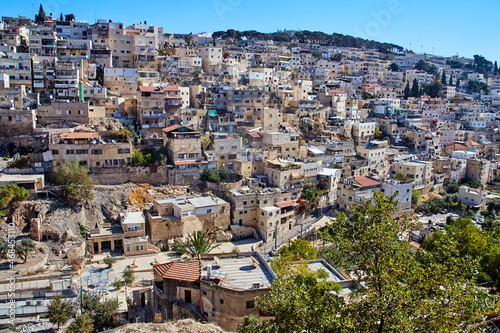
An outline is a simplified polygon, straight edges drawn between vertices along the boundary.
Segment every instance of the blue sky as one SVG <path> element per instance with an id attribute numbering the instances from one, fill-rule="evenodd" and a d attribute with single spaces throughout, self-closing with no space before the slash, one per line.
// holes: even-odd
<path id="1" fill-rule="evenodd" d="M 236 0 L 198 0 L 176 1 L 171 0 L 155 1 L 123 0 L 119 1 L 75 0 L 9 1 L 4 0 L 0 9 L 0 15 L 9 16 L 25 15 L 31 17 L 38 11 L 39 4 L 43 3 L 46 13 L 52 12 L 56 17 L 61 13 L 74 13 L 77 19 L 94 23 L 97 17 L 122 22 L 127 25 L 141 21 L 164 27 L 164 31 L 172 33 L 207 32 L 230 29 L 273 32 L 279 29 L 322 31 L 328 33 L 336 32 L 381 41 L 394 43 L 412 49 L 417 53 L 424 52 L 442 55 L 458 55 L 470 57 L 475 54 L 481 54 L 491 61 L 500 60 L 500 43 L 498 43 L 500 2 L 496 0 L 478 0 L 474 1 L 454 0 L 441 0 L 437 1 L 425 0 L 344 0 L 290 1 Z"/>

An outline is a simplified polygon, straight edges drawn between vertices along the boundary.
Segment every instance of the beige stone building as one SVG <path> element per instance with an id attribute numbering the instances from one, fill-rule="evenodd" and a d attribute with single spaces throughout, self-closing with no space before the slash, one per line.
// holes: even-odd
<path id="1" fill-rule="evenodd" d="M 186 317 L 213 322 L 221 327 L 226 331 L 238 331 L 239 325 L 243 323 L 245 316 L 252 314 L 262 320 L 271 319 L 270 314 L 262 312 L 257 308 L 255 298 L 268 294 L 270 285 L 276 276 L 268 264 L 258 252 L 249 252 L 248 253 L 208 255 L 203 256 L 201 261 L 197 260 L 185 261 L 174 261 L 154 266 L 154 277 L 153 297 L 154 311 L 161 314 L 162 320 L 174 320 Z"/>
<path id="2" fill-rule="evenodd" d="M 415 185 L 415 189 L 430 188 L 433 184 L 433 166 L 432 162 L 420 161 L 408 161 L 406 162 L 398 162 L 394 163 L 394 173 L 400 173 L 411 179 Z"/>
<path id="3" fill-rule="evenodd" d="M 107 168 L 124 166 L 131 157 L 133 148 L 131 143 L 125 140 L 111 139 L 103 139 L 97 132 L 75 132 L 60 134 L 58 138 L 51 140 L 49 147 L 54 157 L 53 164 L 54 168 L 61 165 L 66 161 L 71 160 L 78 160 L 79 164 L 91 170 L 94 168 Z"/>
<path id="4" fill-rule="evenodd" d="M 147 231 L 152 243 L 167 248 L 176 240 L 185 239 L 190 235 L 197 231 L 202 231 L 210 234 L 219 237 L 221 232 L 226 230 L 230 222 L 230 206 L 228 202 L 216 197 L 179 197 L 172 199 L 160 199 L 154 200 L 152 209 L 147 213 Z"/>
<path id="5" fill-rule="evenodd" d="M 93 105 L 89 102 L 69 101 L 54 101 L 49 104 L 38 106 L 38 121 L 41 125 L 45 125 L 62 122 L 77 122 L 83 124 L 89 124 L 91 121 L 105 118 L 106 114 L 105 106 L 99 106 Z"/>

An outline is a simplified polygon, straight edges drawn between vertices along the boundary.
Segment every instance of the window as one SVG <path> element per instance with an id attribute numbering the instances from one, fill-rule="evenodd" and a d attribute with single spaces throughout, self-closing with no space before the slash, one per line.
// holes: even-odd
<path id="1" fill-rule="evenodd" d="M 66 110 L 66 114 L 69 115 L 71 114 L 71 110 Z"/>
<path id="2" fill-rule="evenodd" d="M 252 301 L 246 301 L 246 308 L 248 309 L 253 308 L 255 307 L 255 303 L 254 300 L 250 300 Z"/>
<path id="3" fill-rule="evenodd" d="M 54 155 L 58 155 L 59 154 L 59 150 L 53 150 L 52 153 Z"/>
<path id="4" fill-rule="evenodd" d="M 88 154 L 88 150 L 86 149 L 76 149 L 76 154 Z"/>
<path id="5" fill-rule="evenodd" d="M 61 110 L 56 110 L 56 114 L 61 115 L 62 114 Z"/>
<path id="6" fill-rule="evenodd" d="M 119 148 L 118 150 L 118 154 L 129 154 L 130 152 L 130 148 Z"/>
<path id="7" fill-rule="evenodd" d="M 220 302 L 220 304 L 224 304 L 224 301 L 221 297 Z"/>
<path id="8" fill-rule="evenodd" d="M 101 155 L 102 153 L 102 149 L 92 149 L 91 152 L 91 154 L 96 155 Z"/>
<path id="9" fill-rule="evenodd" d="M 66 150 L 66 154 L 69 155 L 76 153 L 73 151 L 75 150 Z"/>
<path id="10" fill-rule="evenodd" d="M 206 213 L 207 212 L 208 213 L 212 213 L 212 209 L 207 209 Z"/>

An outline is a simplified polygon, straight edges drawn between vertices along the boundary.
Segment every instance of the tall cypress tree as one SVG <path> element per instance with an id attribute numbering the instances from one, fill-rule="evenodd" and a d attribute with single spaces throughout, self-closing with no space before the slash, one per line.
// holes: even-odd
<path id="1" fill-rule="evenodd" d="M 411 95 L 411 91 L 409 82 L 408 80 L 405 88 L 404 91 L 404 98 L 407 100 Z"/>
<path id="2" fill-rule="evenodd" d="M 453 84 L 453 78 L 452 74 L 450 74 L 449 85 L 452 86 Z"/>
<path id="3" fill-rule="evenodd" d="M 446 85 L 447 82 L 446 77 L 445 71 L 443 70 L 442 74 L 441 83 L 444 85 Z"/>
<path id="4" fill-rule="evenodd" d="M 40 4 L 39 10 L 38 14 L 35 15 L 35 23 L 42 25 L 46 18 L 46 15 L 43 8 L 42 4 Z"/>
<path id="5" fill-rule="evenodd" d="M 416 78 L 415 78 L 412 85 L 411 92 L 412 97 L 420 97 L 420 93 L 419 84 Z"/>
<path id="6" fill-rule="evenodd" d="M 498 64 L 496 60 L 494 63 L 494 73 L 498 73 L 499 71 Z"/>
<path id="7" fill-rule="evenodd" d="M 460 83 L 460 79 L 457 79 L 456 84 L 456 88 L 459 88 L 461 81 Z"/>

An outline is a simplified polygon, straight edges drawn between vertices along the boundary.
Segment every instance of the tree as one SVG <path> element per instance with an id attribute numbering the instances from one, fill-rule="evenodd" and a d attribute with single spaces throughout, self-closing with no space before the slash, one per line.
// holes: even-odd
<path id="1" fill-rule="evenodd" d="M 220 175 L 218 174 L 216 170 L 209 168 L 205 169 L 204 169 L 200 176 L 200 180 L 203 181 L 211 182 L 216 183 L 220 183 L 221 181 Z"/>
<path id="2" fill-rule="evenodd" d="M 404 99 L 406 100 L 410 97 L 412 96 L 412 90 L 410 89 L 410 85 L 408 80 L 405 88 L 404 91 Z"/>
<path id="3" fill-rule="evenodd" d="M 56 295 L 48 306 L 47 311 L 48 317 L 50 322 L 57 325 L 57 330 L 59 330 L 60 326 L 65 324 L 74 314 L 74 305 L 68 301 L 62 301 L 62 295 Z"/>
<path id="4" fill-rule="evenodd" d="M 59 20 L 62 21 L 64 20 L 63 13 L 60 13 L 60 17 Z"/>
<path id="5" fill-rule="evenodd" d="M 240 330 L 238 330 L 242 333 L 249 333 L 258 331 L 260 327 L 260 322 L 259 318 L 252 314 L 249 315 L 244 317 L 244 322 L 240 326 Z"/>
<path id="6" fill-rule="evenodd" d="M 497 61 L 494 62 L 494 67 L 493 71 L 496 75 L 499 71 L 499 69 Z"/>
<path id="7" fill-rule="evenodd" d="M 106 256 L 103 260 L 104 264 L 106 264 L 108 268 L 112 268 L 112 266 L 116 263 L 117 259 L 108 255 L 109 256 Z"/>
<path id="8" fill-rule="evenodd" d="M 438 81 L 433 81 L 432 83 L 426 84 L 422 86 L 422 90 L 424 93 L 432 98 L 440 97 L 443 85 Z"/>
<path id="9" fill-rule="evenodd" d="M 459 88 L 461 83 L 460 79 L 458 78 L 456 81 L 456 88 Z"/>
<path id="10" fill-rule="evenodd" d="M 411 96 L 414 97 L 420 97 L 420 93 L 419 84 L 416 78 L 413 81 L 413 82 L 411 90 Z"/>
<path id="11" fill-rule="evenodd" d="M 317 258 L 317 252 L 314 248 L 308 241 L 297 238 L 287 244 L 287 246 L 281 248 L 279 251 L 280 256 L 287 261 L 309 260 Z"/>
<path id="12" fill-rule="evenodd" d="M 75 21 L 75 15 L 73 14 L 66 14 L 65 17 L 65 21 L 69 21 L 70 22 Z"/>
<path id="13" fill-rule="evenodd" d="M 218 173 L 219 177 L 222 182 L 228 182 L 230 179 L 231 172 L 230 171 L 226 166 L 222 166 L 218 171 Z"/>
<path id="14" fill-rule="evenodd" d="M 362 99 L 372 99 L 375 97 L 372 94 L 365 90 L 363 90 L 362 93 Z"/>
<path id="15" fill-rule="evenodd" d="M 388 68 L 390 70 L 394 72 L 400 71 L 399 70 L 399 66 L 395 63 L 391 63 Z"/>
<path id="16" fill-rule="evenodd" d="M 132 284 L 135 280 L 135 274 L 133 270 L 130 268 L 128 267 L 123 271 L 122 276 L 126 284 Z"/>
<path id="17" fill-rule="evenodd" d="M 194 257 L 198 257 L 199 255 L 208 253 L 219 246 L 218 244 L 215 244 L 215 240 L 207 235 L 202 231 L 196 231 L 192 234 L 188 235 L 188 238 L 186 242 L 180 241 L 176 242 L 173 247 L 175 252 L 181 254 L 188 254 Z"/>
<path id="18" fill-rule="evenodd" d="M 257 305 L 263 311 L 274 314 L 274 319 L 262 322 L 258 327 L 256 322 L 243 328 L 242 332 L 248 333 L 261 332 L 348 332 L 348 323 L 342 315 L 345 304 L 343 298 L 339 296 L 340 286 L 334 282 L 325 280 L 328 275 L 324 270 L 314 271 L 308 271 L 306 266 L 301 265 L 290 268 L 279 275 L 277 280 L 273 281 L 268 294 L 257 298 Z"/>
<path id="19" fill-rule="evenodd" d="M 78 316 L 75 321 L 72 322 L 69 326 L 66 332 L 69 333 L 90 333 L 92 332 L 94 328 L 93 321 L 90 317 L 90 316 L 86 314 L 81 314 L 83 315 Z"/>
<path id="20" fill-rule="evenodd" d="M 418 203 L 421 198 L 421 194 L 420 190 L 413 190 L 411 200 L 413 205 L 417 205 Z"/>
<path id="21" fill-rule="evenodd" d="M 458 256 L 455 250 L 444 243 L 439 252 L 427 252 L 419 250 L 416 255 L 412 254 L 409 243 L 403 240 L 410 226 L 407 220 L 396 221 L 389 216 L 396 208 L 395 196 L 387 197 L 380 193 L 373 191 L 373 196 L 361 205 L 352 207 L 352 213 L 349 217 L 339 212 L 337 220 L 328 225 L 322 236 L 325 242 L 333 244 L 332 258 L 351 275 L 356 282 L 371 287 L 354 291 L 350 294 L 344 315 L 353 326 L 352 331 L 361 332 L 378 331 L 376 332 L 457 331 L 486 309 L 482 307 L 485 293 L 476 288 L 473 278 L 474 263 L 470 258 Z"/>
<path id="22" fill-rule="evenodd" d="M 451 86 L 453 86 L 453 76 L 454 75 L 450 74 L 450 77 L 448 85 Z"/>
<path id="23" fill-rule="evenodd" d="M 9 185 L 3 186 L 0 187 L 0 216 L 4 214 L 7 209 L 12 209 L 15 203 L 26 200 L 29 196 L 29 192 L 24 188 L 13 184 Z"/>
<path id="24" fill-rule="evenodd" d="M 21 242 L 16 248 L 16 254 L 22 259 L 24 263 L 26 263 L 28 254 L 35 248 L 35 246 L 31 238 L 24 238 Z"/>
<path id="25" fill-rule="evenodd" d="M 87 170 L 82 166 L 80 166 L 78 160 L 70 160 L 72 161 L 67 161 L 54 171 L 54 182 L 62 187 L 63 195 L 66 199 L 72 203 L 79 202 L 83 200 L 92 200 L 93 196 L 92 192 L 94 185 L 88 174 Z"/>
<path id="26" fill-rule="evenodd" d="M 41 3 L 40 5 L 38 14 L 35 15 L 35 23 L 39 25 L 43 24 L 43 23 L 46 19 L 46 15 L 43 9 L 43 7 Z"/>
<path id="27" fill-rule="evenodd" d="M 445 191 L 449 194 L 451 194 L 458 193 L 459 189 L 459 184 L 455 181 L 448 183 L 445 187 Z"/>
<path id="28" fill-rule="evenodd" d="M 446 85 L 447 84 L 447 80 L 445 71 L 443 69 L 442 74 L 442 76 L 441 81 L 442 85 Z"/>
<path id="29" fill-rule="evenodd" d="M 119 325 L 121 321 L 117 311 L 119 307 L 119 304 L 117 300 L 101 300 L 100 296 L 96 295 L 91 295 L 84 293 L 81 298 L 81 302 L 82 314 L 86 314 L 92 319 L 94 327 L 94 332 L 99 332 L 103 330 L 115 327 Z"/>

